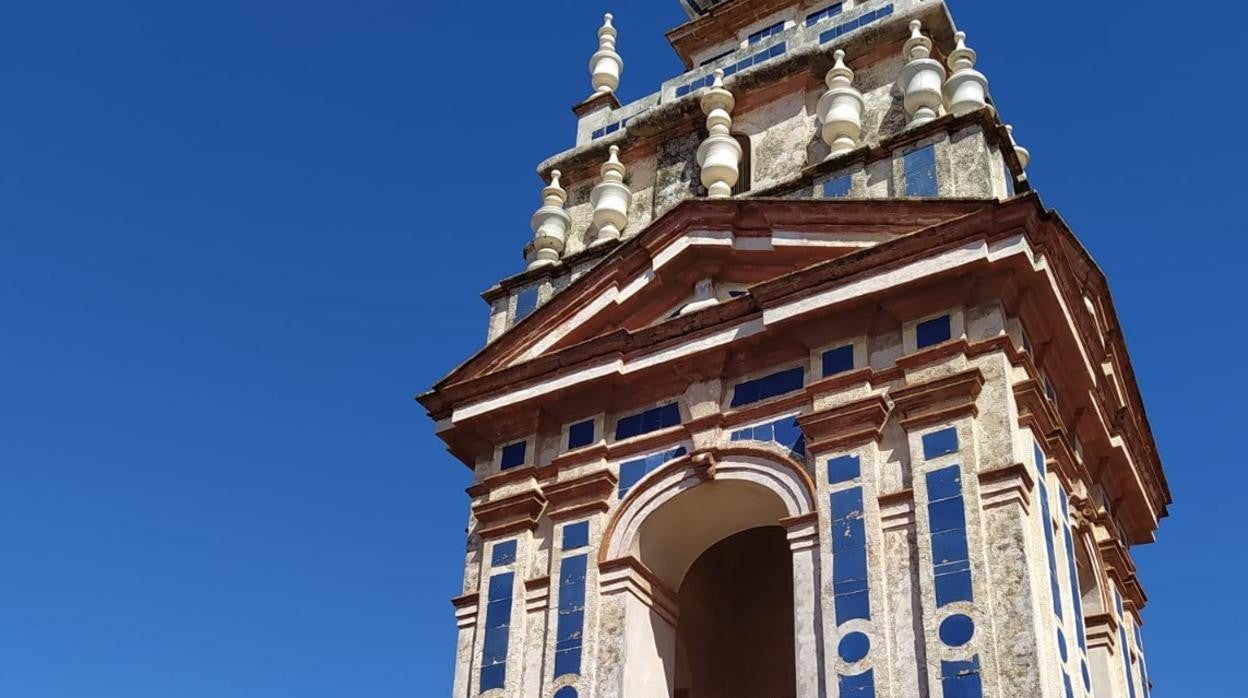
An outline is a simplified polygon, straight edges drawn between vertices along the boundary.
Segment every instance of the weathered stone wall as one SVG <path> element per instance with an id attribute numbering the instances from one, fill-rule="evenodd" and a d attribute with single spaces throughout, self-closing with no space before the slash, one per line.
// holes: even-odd
<path id="1" fill-rule="evenodd" d="M 813 480 L 816 522 L 814 586 L 794 581 L 796 593 L 817 593 L 817 626 L 798 631 L 797 642 L 818 647 L 816 663 L 797 667 L 800 676 L 816 676 L 829 696 L 842 679 L 872 671 L 877 696 L 939 696 L 948 671 L 977 673 L 985 695 L 1061 697 L 1065 680 L 1073 681 L 1075 696 L 1084 696 L 1083 664 L 1095 679 L 1099 697 L 1126 697 L 1127 673 L 1117 656 L 1094 645 L 1086 652 L 1077 646 L 1074 598 L 1112 587 L 1093 545 L 1091 562 L 1079 563 L 1080 583 L 1068 579 L 1060 501 L 1072 487 L 1052 474 L 1040 479 L 1031 458 L 1035 435 L 1020 422 L 1014 387 L 1032 377 L 1010 353 L 1024 351 L 1021 325 L 996 301 L 948 310 L 952 340 L 976 344 L 1008 336 L 1014 347 L 1009 351 L 943 351 L 917 363 L 916 327 L 926 316 L 875 327 L 871 333 L 838 341 L 854 345 L 855 364 L 888 376 L 904 365 L 900 376 L 876 386 L 859 381 L 812 388 L 802 412 L 828 412 L 875 394 L 901 395 L 904 389 L 973 374 L 983 381 L 970 407 L 934 421 L 907 422 L 904 404 L 897 406 L 876 441 L 812 449 L 800 461 Z M 630 653 L 673 652 L 675 632 L 646 603 L 659 603 L 628 584 L 611 582 L 611 593 L 595 564 L 610 522 L 620 516 L 621 500 L 614 494 L 606 498 L 607 509 L 565 521 L 543 517 L 533 529 L 486 540 L 471 534 L 465 565 L 464 593 L 481 593 L 475 625 L 462 629 L 457 661 L 472 670 L 458 672 L 456 695 L 478 696 L 488 580 L 496 573 L 489 554 L 499 540 L 518 540 L 518 559 L 504 568 L 516 571 L 506 689 L 482 695 L 550 696 L 557 687 L 574 686 L 581 696 L 628 696 Z M 588 555 L 582 667 L 578 674 L 553 676 L 562 559 L 559 543 L 564 525 L 581 519 L 590 523 L 590 546 L 575 553 Z M 828 509 L 831 496 L 849 486 L 862 487 L 871 618 L 838 622 L 835 537 L 840 529 Z M 950 467 L 959 468 L 971 599 L 939 603 L 934 574 L 938 560 L 933 541 L 946 524 L 926 475 Z M 683 445 L 690 449 L 735 446 L 732 429 L 712 426 L 696 429 L 691 441 L 655 441 L 630 457 L 588 459 L 556 476 L 565 482 L 605 469 L 620 477 L 620 462 Z M 724 412 L 740 377 L 692 384 L 679 396 L 683 421 L 710 424 Z M 535 434 L 530 440 L 539 466 L 567 453 L 564 434 Z M 852 483 L 832 481 L 828 462 L 844 454 L 859 458 L 860 474 Z M 1056 542 L 1056 585 L 1063 610 L 1061 619 L 1054 614 L 1044 527 L 1051 526 Z M 864 633 L 871 647 L 865 658 L 846 660 L 840 642 L 851 633 Z M 533 488 L 533 479 L 498 485 L 476 502 L 500 500 Z M 924 437 L 953 428 L 957 446 L 951 451 L 928 453 Z M 599 443 L 616 444 L 610 436 L 618 415 L 600 414 L 593 418 Z M 956 616 L 974 624 L 967 639 L 951 638 L 945 624 Z M 792 406 L 760 411 L 752 423 L 762 424 L 793 412 Z M 782 459 L 791 457 L 787 445 L 746 439 Z M 819 375 L 820 346 L 810 353 L 808 387 Z M 483 459 L 478 468 L 479 479 L 499 473 L 495 460 Z M 1050 520 L 1043 520 L 1041 488 L 1046 490 Z M 648 633 L 668 628 L 657 647 Z M 1064 650 L 1054 639 L 1063 632 Z"/>

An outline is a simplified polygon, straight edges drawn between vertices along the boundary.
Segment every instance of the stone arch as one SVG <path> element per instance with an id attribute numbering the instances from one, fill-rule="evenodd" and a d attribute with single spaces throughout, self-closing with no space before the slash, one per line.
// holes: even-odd
<path id="1" fill-rule="evenodd" d="M 604 627 L 611 627 L 612 637 L 602 637 L 600 667 L 606 668 L 605 696 L 669 696 L 675 676 L 677 648 L 678 592 L 685 575 L 701 554 L 717 543 L 749 529 L 767 526 L 784 526 L 793 564 L 795 634 L 802 653 L 818 652 L 822 644 L 815 636 L 819 634 L 817 515 L 814 482 L 801 464 L 770 449 L 746 446 L 702 450 L 669 462 L 637 483 L 608 522 L 599 551 L 600 584 L 605 614 Z M 817 666 L 817 657 L 803 655 L 794 662 L 807 667 Z M 798 696 L 812 695 L 798 686 Z"/>

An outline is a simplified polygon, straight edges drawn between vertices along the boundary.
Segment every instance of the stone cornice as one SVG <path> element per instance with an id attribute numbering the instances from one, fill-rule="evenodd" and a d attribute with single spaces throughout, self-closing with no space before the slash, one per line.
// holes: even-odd
<path id="1" fill-rule="evenodd" d="M 878 441 L 894 405 L 888 396 L 880 394 L 817 412 L 799 416 L 798 423 L 806 438 L 806 447 L 813 454 L 846 448 L 864 443 Z"/>
<path id="2" fill-rule="evenodd" d="M 966 416 L 977 415 L 976 401 L 984 381 L 982 373 L 976 368 L 914 386 L 891 390 L 889 394 L 900 416 L 899 423 L 909 431 Z"/>
<path id="3" fill-rule="evenodd" d="M 1018 504 L 1026 514 L 1029 510 L 1031 493 L 1036 483 L 1030 468 L 1023 464 L 1012 464 L 1003 467 L 978 473 L 981 500 L 985 509 L 1012 504 Z"/>
<path id="4" fill-rule="evenodd" d="M 494 501 L 487 501 L 474 505 L 472 509 L 473 515 L 479 526 L 477 533 L 484 539 L 497 538 L 535 528 L 546 505 L 546 498 L 539 491 L 529 490 Z"/>
<path id="5" fill-rule="evenodd" d="M 625 556 L 611 560 L 599 561 L 598 566 L 601 593 L 605 595 L 624 592 L 630 593 L 655 612 L 672 627 L 676 626 L 678 615 L 678 594 L 667 586 L 662 580 L 637 559 L 631 556 Z"/>
<path id="6" fill-rule="evenodd" d="M 607 511 L 609 507 L 609 499 L 615 490 L 618 480 L 614 473 L 606 469 L 593 472 L 574 479 L 545 484 L 541 489 L 549 504 L 549 517 L 555 521 L 565 521 Z"/>

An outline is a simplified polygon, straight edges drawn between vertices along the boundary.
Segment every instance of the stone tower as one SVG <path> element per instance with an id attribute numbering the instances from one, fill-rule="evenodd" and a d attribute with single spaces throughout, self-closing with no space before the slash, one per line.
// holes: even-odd
<path id="1" fill-rule="evenodd" d="M 474 472 L 462 594 L 453 600 L 459 631 L 453 695 L 532 698 L 937 697 L 1145 698 L 1150 690 L 1140 630 L 1145 597 L 1129 547 L 1151 541 L 1171 499 L 1104 275 L 1059 216 L 1042 205 L 1025 175 L 1028 158 L 993 105 L 988 81 L 941 0 L 682 0 L 690 20 L 667 34 L 688 71 L 628 105 L 615 98 L 625 68 L 610 14 L 598 31 L 573 146 L 539 165 L 544 182 L 520 272 L 485 291 L 491 310 L 487 345 L 420 398 L 453 456 Z"/>

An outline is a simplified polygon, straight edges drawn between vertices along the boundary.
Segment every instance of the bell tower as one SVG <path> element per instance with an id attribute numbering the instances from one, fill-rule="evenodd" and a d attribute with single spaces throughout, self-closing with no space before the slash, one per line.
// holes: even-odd
<path id="1" fill-rule="evenodd" d="M 453 697 L 930 697 L 1142 698 L 1150 692 L 1141 632 L 1146 595 L 1131 560 L 1131 546 L 1150 543 L 1171 499 L 1105 277 L 1064 221 L 1042 203 L 1026 173 L 1030 157 L 993 103 L 990 81 L 941 0 L 680 0 L 690 20 L 666 34 L 686 70 L 626 105 L 615 94 L 627 74 L 612 14 L 587 32 L 588 78 L 567 148 L 538 165 L 541 186 L 517 271 L 485 291 L 491 317 L 485 346 L 419 398 L 452 456 L 473 471 L 462 594 L 452 600 L 459 630 Z"/>

